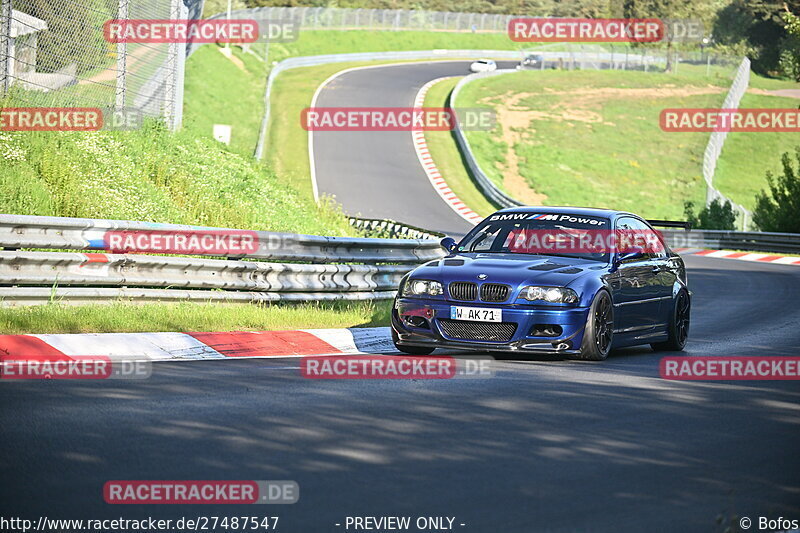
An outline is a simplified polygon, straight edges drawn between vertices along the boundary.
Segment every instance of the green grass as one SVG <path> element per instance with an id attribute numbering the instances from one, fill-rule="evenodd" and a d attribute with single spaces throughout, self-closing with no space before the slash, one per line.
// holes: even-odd
<path id="1" fill-rule="evenodd" d="M 294 42 L 270 45 L 270 61 L 278 61 L 290 57 L 299 56 L 364 52 L 397 51 L 405 50 L 468 49 L 517 50 L 531 47 L 530 43 L 516 43 L 510 40 L 505 32 L 493 33 L 464 33 L 421 31 L 388 31 L 354 30 L 343 31 L 333 30 L 313 30 L 300 32 L 298 40 Z"/>
<path id="2" fill-rule="evenodd" d="M 222 54 L 216 45 L 203 46 L 187 60 L 184 115 L 184 127 L 199 136 L 211 137 L 213 124 L 228 124 L 232 126 L 231 150 L 243 155 L 251 155 L 254 150 L 264 109 L 263 96 L 268 67 L 264 62 L 264 45 L 256 44 L 247 52 L 232 46 L 234 56 L 244 64 L 244 70 Z M 299 124 L 300 111 L 309 105 L 316 88 L 333 73 L 356 66 L 382 63 L 378 62 L 353 62 L 290 70 L 279 75 L 273 88 L 271 117 L 264 160 L 282 182 L 290 184 L 305 198 L 312 198 L 306 131 Z M 269 64 L 291 57 L 341 53 L 445 49 L 488 49 L 511 50 L 520 48 L 502 33 L 486 34 L 412 31 L 320 31 L 301 31 L 298 41 L 290 43 L 272 43 L 269 50 Z"/>
<path id="3" fill-rule="evenodd" d="M 765 78 L 751 73 L 751 76 L 749 84 L 749 89 L 763 89 L 768 90 L 791 89 L 798 89 L 798 83 L 790 80 L 784 79 Z"/>
<path id="4" fill-rule="evenodd" d="M 215 140 L 195 137 L 190 130 L 176 134 L 169 132 L 158 122 L 148 122 L 142 129 L 128 132 L 0 132 L 0 213 L 119 219 L 331 235 L 354 235 L 353 231 L 341 213 L 327 205 L 318 206 L 312 201 L 301 197 L 289 186 L 281 182 L 265 166 L 227 150 Z"/>
<path id="5" fill-rule="evenodd" d="M 428 148 L 440 172 L 456 195 L 476 212 L 483 216 L 487 216 L 497 210 L 484 196 L 474 183 L 467 170 L 452 133 L 448 131 L 426 131 L 425 136 Z M 455 77 L 438 82 L 429 89 L 424 102 L 424 107 L 446 107 L 451 90 L 461 78 Z"/>
<path id="6" fill-rule="evenodd" d="M 0 332 L 6 334 L 132 332 L 172 331 L 177 332 L 272 330 L 382 326 L 389 325 L 391 302 L 344 302 L 280 305 L 171 303 L 167 304 L 135 304 L 119 302 L 106 305 L 68 306 L 57 304 L 16 308 L 0 308 Z"/>
<path id="7" fill-rule="evenodd" d="M 379 61 L 371 62 L 351 62 L 293 69 L 285 72 L 278 76 L 273 87 L 272 108 L 268 130 L 268 139 L 265 150 L 264 161 L 271 168 L 286 182 L 290 184 L 305 198 L 313 198 L 308 149 L 308 132 L 301 127 L 299 118 L 302 110 L 310 105 L 315 91 L 326 79 L 337 72 L 351 68 L 363 66 L 394 64 L 399 62 L 388 63 Z"/>
<path id="8" fill-rule="evenodd" d="M 300 124 L 301 110 L 309 106 L 317 87 L 334 73 L 353 67 L 372 64 L 368 62 L 344 63 L 294 69 L 285 72 L 276 78 L 273 88 L 270 121 L 268 128 L 268 139 L 265 147 L 264 162 L 279 175 L 285 183 L 289 184 L 305 199 L 313 200 L 308 147 L 308 133 Z"/>
<path id="9" fill-rule="evenodd" d="M 762 189 L 769 191 L 765 173 L 770 170 L 774 176 L 782 174 L 781 155 L 786 152 L 793 154 L 796 146 L 800 146 L 800 135 L 789 133 L 767 132 L 732 132 L 728 135 L 719 160 L 714 179 L 714 185 L 732 200 L 751 210 L 755 207 L 755 196 Z M 796 109 L 800 104 L 800 99 L 787 98 L 752 94 L 746 94 L 740 104 L 740 108 L 785 108 Z M 771 89 L 788 88 L 774 85 Z"/>
<path id="10" fill-rule="evenodd" d="M 230 150 L 252 158 L 264 109 L 263 93 L 267 76 L 267 70 L 263 60 L 236 47 L 232 47 L 233 55 L 245 68 L 240 68 L 236 63 L 222 54 L 218 46 L 209 45 L 200 47 L 186 62 L 184 114 L 183 127 L 198 136 L 211 137 L 214 123 L 232 125 Z"/>
<path id="11" fill-rule="evenodd" d="M 186 102 L 184 113 L 184 125 L 198 134 L 210 136 L 214 122 L 233 125 L 231 149 L 244 155 L 253 153 L 263 112 L 263 93 L 267 67 L 264 63 L 264 45 L 256 44 L 246 53 L 237 47 L 232 47 L 234 56 L 244 63 L 244 69 L 239 68 L 213 45 L 202 47 L 187 60 Z M 445 32 L 415 31 L 314 30 L 301 32 L 298 40 L 291 43 L 272 43 L 269 50 L 269 64 L 291 57 L 341 53 L 449 49 L 482 49 L 517 50 L 543 47 L 534 43 L 513 43 L 503 32 L 478 34 Z M 287 71 L 277 78 L 272 97 L 272 110 L 264 159 L 281 180 L 292 185 L 306 199 L 312 196 L 307 147 L 307 133 L 299 125 L 299 112 L 309 105 L 315 89 L 331 74 L 347 68 L 380 62 L 327 65 Z M 484 212 L 487 208 L 480 206 L 481 199 L 476 197 L 477 212 Z M 546 49 L 564 48 L 559 44 L 547 44 Z M 587 48 L 597 49 L 601 47 L 593 45 Z"/>
<path id="12" fill-rule="evenodd" d="M 520 136 L 512 148 L 503 140 L 503 123 L 493 132 L 469 132 L 468 137 L 483 169 L 497 184 L 502 184 L 502 171 L 511 153 L 518 158 L 520 173 L 535 191 L 547 195 L 544 204 L 594 206 L 630 210 L 651 218 L 681 218 L 685 200 L 703 202 L 702 161 L 708 133 L 666 133 L 659 129 L 659 112 L 666 107 L 720 107 L 731 81 L 731 70 L 713 69 L 711 77 L 705 77 L 705 67 L 681 66 L 679 74 L 608 71 L 560 71 L 524 72 L 486 79 L 468 85 L 459 98 L 458 105 L 464 107 L 479 105 L 508 106 L 510 96 L 523 94 L 515 109 L 515 116 L 525 116 L 526 120 L 510 127 Z M 634 98 L 625 93 L 593 99 L 593 93 L 608 88 L 647 90 Z M 690 95 L 675 92 L 687 88 L 710 88 L 711 93 Z M 567 94 L 577 89 L 586 94 Z M 543 111 L 544 116 L 529 114 Z"/>

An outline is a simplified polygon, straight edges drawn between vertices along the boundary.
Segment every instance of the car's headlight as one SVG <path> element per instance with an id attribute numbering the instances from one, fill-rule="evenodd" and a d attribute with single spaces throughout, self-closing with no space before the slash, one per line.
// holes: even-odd
<path id="1" fill-rule="evenodd" d="M 568 288 L 556 287 L 528 286 L 522 289 L 519 297 L 531 301 L 544 301 L 550 303 L 577 303 L 579 300 L 577 293 L 573 290 Z"/>
<path id="2" fill-rule="evenodd" d="M 441 283 L 437 281 L 429 280 L 411 279 L 406 282 L 403 288 L 403 296 L 421 296 L 423 295 L 438 296 L 443 294 L 443 287 Z"/>

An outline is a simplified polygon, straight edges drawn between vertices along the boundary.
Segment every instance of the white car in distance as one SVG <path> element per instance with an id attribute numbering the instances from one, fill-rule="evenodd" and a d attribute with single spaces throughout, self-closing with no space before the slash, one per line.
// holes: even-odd
<path id="1" fill-rule="evenodd" d="M 487 72 L 496 70 L 497 66 L 495 61 L 486 59 L 474 61 L 470 66 L 470 70 L 475 73 L 482 72 Z"/>

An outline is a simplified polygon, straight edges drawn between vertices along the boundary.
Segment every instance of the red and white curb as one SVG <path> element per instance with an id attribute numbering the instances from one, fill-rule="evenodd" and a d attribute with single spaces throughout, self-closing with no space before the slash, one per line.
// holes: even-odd
<path id="1" fill-rule="evenodd" d="M 469 208 L 449 187 L 436 166 L 430 154 L 425 138 L 424 131 L 420 130 L 412 130 L 412 137 L 417 156 L 432 186 L 447 205 L 463 218 L 474 225 L 478 224 L 484 218 Z M 426 94 L 433 85 L 450 77 L 441 77 L 428 82 L 420 89 L 415 98 L 414 109 L 423 107 Z"/>
<path id="2" fill-rule="evenodd" d="M 106 356 L 112 359 L 143 359 L 157 361 L 198 360 L 237 358 L 294 357 L 329 355 L 385 354 L 398 353 L 391 340 L 390 327 L 377 328 L 319 329 L 280 331 L 200 333 L 176 333 L 170 332 L 138 333 L 57 334 L 15 335 L 0 335 L 0 356 L 32 357 L 41 356 L 68 358 L 72 356 Z"/>
<path id="3" fill-rule="evenodd" d="M 690 248 L 676 248 L 672 250 L 682 255 L 696 255 L 715 258 L 731 259 L 754 262 L 790 265 L 800 265 L 800 257 L 786 256 L 762 253 L 742 252 L 723 250 L 713 250 Z"/>

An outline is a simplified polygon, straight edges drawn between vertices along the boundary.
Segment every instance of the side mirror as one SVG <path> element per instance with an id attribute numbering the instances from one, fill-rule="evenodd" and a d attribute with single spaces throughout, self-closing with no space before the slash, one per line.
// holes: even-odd
<path id="1" fill-rule="evenodd" d="M 630 252 L 621 253 L 617 255 L 617 263 L 620 263 L 626 261 L 645 258 L 644 252 L 640 251 L 632 251 Z"/>
<path id="2" fill-rule="evenodd" d="M 456 249 L 457 245 L 456 241 L 450 237 L 445 237 L 440 241 L 440 245 L 449 253 L 453 253 Z"/>

